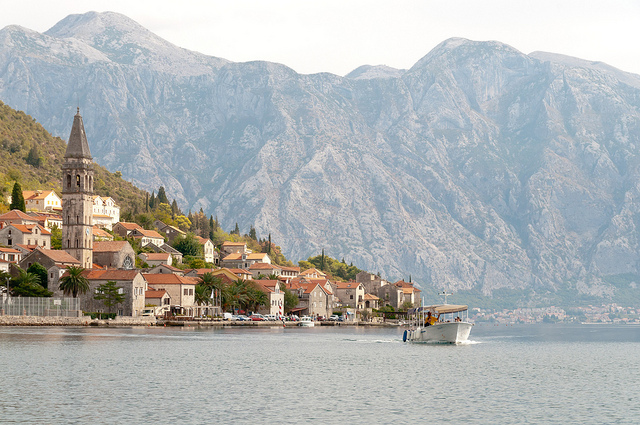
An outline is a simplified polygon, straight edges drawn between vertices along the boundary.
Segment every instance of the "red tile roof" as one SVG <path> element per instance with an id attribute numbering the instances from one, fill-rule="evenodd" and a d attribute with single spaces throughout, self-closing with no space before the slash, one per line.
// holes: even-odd
<path id="1" fill-rule="evenodd" d="M 13 210 L 8 212 L 1 215 L 0 216 L 0 221 L 18 220 L 37 221 L 34 217 L 32 217 L 25 213 L 20 210 Z"/>
<path id="2" fill-rule="evenodd" d="M 43 249 L 38 247 L 37 249 L 43 254 L 52 260 L 56 263 L 61 263 L 82 264 L 78 260 L 65 251 L 61 250 L 57 250 Z"/>
<path id="3" fill-rule="evenodd" d="M 169 253 L 143 253 L 143 254 L 146 258 L 147 261 L 166 261 L 169 259 L 170 255 Z"/>
<path id="4" fill-rule="evenodd" d="M 120 223 L 116 223 L 116 225 L 119 224 L 123 227 L 128 230 L 142 229 L 142 227 L 136 223 L 124 222 L 118 222 Z"/>
<path id="5" fill-rule="evenodd" d="M 93 252 L 118 252 L 122 250 L 125 246 L 129 244 L 127 241 L 96 241 L 93 245 Z"/>
<path id="6" fill-rule="evenodd" d="M 92 269 L 90 270 L 84 270 L 83 275 L 89 280 L 105 280 L 126 281 L 130 281 L 134 279 L 140 272 L 136 270 L 106 270 Z"/>
<path id="7" fill-rule="evenodd" d="M 162 289 L 163 290 L 149 290 L 145 291 L 145 298 L 156 298 L 160 299 L 161 298 L 166 294 L 167 294 L 166 290 Z"/>
<path id="8" fill-rule="evenodd" d="M 149 285 L 170 284 L 190 285 L 194 285 L 198 283 L 199 279 L 198 278 L 181 276 L 172 273 L 170 274 L 143 274 L 144 279 L 145 278 Z"/>

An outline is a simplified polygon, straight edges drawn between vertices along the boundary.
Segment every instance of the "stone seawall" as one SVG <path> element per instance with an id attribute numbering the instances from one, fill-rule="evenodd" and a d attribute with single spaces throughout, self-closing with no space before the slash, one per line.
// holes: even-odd
<path id="1" fill-rule="evenodd" d="M 91 321 L 90 317 L 86 316 L 80 317 L 68 317 L 46 316 L 10 316 L 6 315 L 4 316 L 0 316 L 0 326 L 87 326 Z"/>

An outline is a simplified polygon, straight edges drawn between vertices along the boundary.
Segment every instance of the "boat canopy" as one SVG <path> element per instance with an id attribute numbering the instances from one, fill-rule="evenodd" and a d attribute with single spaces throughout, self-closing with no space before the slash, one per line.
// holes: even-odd
<path id="1" fill-rule="evenodd" d="M 423 306 L 416 309 L 416 312 L 429 311 L 435 312 L 441 314 L 446 314 L 459 312 L 468 310 L 468 305 L 440 304 L 439 305 Z"/>

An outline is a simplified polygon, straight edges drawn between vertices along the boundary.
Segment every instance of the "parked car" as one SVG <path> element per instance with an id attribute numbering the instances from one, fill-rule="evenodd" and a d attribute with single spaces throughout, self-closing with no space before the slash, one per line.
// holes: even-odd
<path id="1" fill-rule="evenodd" d="M 335 315 L 331 315 L 333 316 L 330 316 L 328 320 L 331 321 L 339 321 L 340 317 L 341 316 Z"/>
<path id="2" fill-rule="evenodd" d="M 232 314 L 227 312 L 223 312 L 222 315 L 222 319 L 226 321 L 228 320 L 232 320 L 233 315 Z"/>
<path id="3" fill-rule="evenodd" d="M 277 317 L 275 315 L 271 314 L 266 314 L 268 315 L 264 315 L 265 320 L 272 321 L 276 321 L 277 319 Z"/>
<path id="4" fill-rule="evenodd" d="M 259 314 L 254 314 L 250 316 L 249 319 L 253 321 L 262 321 L 267 320 L 263 315 Z"/>
<path id="5" fill-rule="evenodd" d="M 233 317 L 235 317 L 235 320 L 240 321 L 246 321 L 250 320 L 247 316 L 243 315 L 237 315 Z"/>

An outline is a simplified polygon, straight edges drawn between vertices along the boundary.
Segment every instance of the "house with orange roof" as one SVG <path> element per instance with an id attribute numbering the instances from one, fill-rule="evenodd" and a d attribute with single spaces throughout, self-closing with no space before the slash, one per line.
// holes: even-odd
<path id="1" fill-rule="evenodd" d="M 37 218 L 30 215 L 19 210 L 12 210 L 8 212 L 0 215 L 0 224 L 39 224 L 39 220 Z"/>
<path id="2" fill-rule="evenodd" d="M 184 270 L 182 270 L 173 266 L 168 265 L 164 264 L 162 264 L 151 268 L 147 270 L 145 270 L 145 273 L 161 273 L 165 274 L 170 273 L 176 274 L 180 276 L 185 276 L 185 274 Z"/>
<path id="3" fill-rule="evenodd" d="M 135 239 L 140 241 L 140 246 L 143 247 L 148 244 L 152 243 L 157 246 L 160 246 L 164 244 L 164 237 L 157 232 L 152 230 L 140 229 L 134 229 L 129 236 Z"/>
<path id="4" fill-rule="evenodd" d="M 240 279 L 247 280 L 251 280 L 252 278 L 252 273 L 247 270 L 240 268 L 228 268 L 228 270 L 232 272 L 234 274 Z"/>
<path id="5" fill-rule="evenodd" d="M 296 277 L 300 274 L 300 267 L 283 266 L 279 266 L 281 270 L 280 274 L 281 278 L 285 278 L 282 280 L 288 281 Z"/>
<path id="6" fill-rule="evenodd" d="M 43 285 L 56 294 L 54 289 L 58 287 L 60 278 L 68 266 L 81 266 L 81 262 L 73 257 L 65 251 L 59 250 L 44 249 L 37 247 L 30 252 L 22 257 L 18 264 L 20 268 L 27 270 L 32 264 L 37 263 L 41 264 L 47 271 L 47 281 Z"/>
<path id="7" fill-rule="evenodd" d="M 110 313 L 109 309 L 105 306 L 103 301 L 94 298 L 99 291 L 99 286 L 103 285 L 110 281 L 115 281 L 118 288 L 118 292 L 124 296 L 124 301 L 120 304 L 114 307 L 111 313 L 116 313 L 117 316 L 141 317 L 145 304 L 145 292 L 147 289 L 147 284 L 141 273 L 137 270 L 121 270 L 87 269 L 83 271 L 83 275 L 89 282 L 89 290 L 84 294 L 79 295 L 81 309 L 90 312 Z M 53 289 L 55 297 L 62 295 L 60 290 L 57 287 Z"/>
<path id="8" fill-rule="evenodd" d="M 6 261 L 10 263 L 17 263 L 21 261 L 23 255 L 21 251 L 17 249 L 13 248 L 1 247 L 0 245 L 0 259 Z"/>
<path id="9" fill-rule="evenodd" d="M 52 190 L 26 190 L 22 192 L 25 203 L 26 210 L 33 211 L 46 211 L 61 210 L 62 206 L 61 198 Z"/>
<path id="10" fill-rule="evenodd" d="M 165 307 L 169 312 L 171 303 L 171 298 L 169 294 L 165 289 L 157 290 L 149 286 L 145 293 L 145 306 L 149 305 L 159 307 Z"/>
<path id="11" fill-rule="evenodd" d="M 285 285 L 287 288 L 298 296 L 298 303 L 295 308 L 290 312 L 300 315 L 307 315 L 315 317 L 328 317 L 333 314 L 334 302 L 334 292 L 326 288 L 318 282 L 309 281 L 303 278 L 295 278 Z"/>
<path id="12" fill-rule="evenodd" d="M 119 222 L 114 225 L 112 230 L 116 234 L 121 237 L 129 237 L 134 230 L 139 229 L 144 229 L 136 223 L 124 222 Z"/>
<path id="13" fill-rule="evenodd" d="M 92 231 L 93 242 L 94 241 L 113 241 L 113 236 L 109 233 L 99 227 L 93 226 Z"/>
<path id="14" fill-rule="evenodd" d="M 259 278 L 259 276 L 263 276 L 268 277 L 273 275 L 276 276 L 280 276 L 282 271 L 281 267 L 276 265 L 265 263 L 254 263 L 249 267 L 249 271 L 250 271 L 254 280 Z"/>
<path id="15" fill-rule="evenodd" d="M 58 229 L 62 229 L 62 216 L 55 212 L 44 212 L 40 211 L 36 212 L 31 211 L 27 213 L 27 214 L 37 220 L 40 225 L 46 229 L 50 231 L 55 225 Z"/>
<path id="16" fill-rule="evenodd" d="M 232 253 L 223 258 L 221 263 L 224 267 L 233 268 L 240 268 L 249 269 L 253 264 L 258 263 L 264 263 L 271 264 L 271 261 L 267 253 Z"/>
<path id="17" fill-rule="evenodd" d="M 360 310 L 364 308 L 364 300 L 365 294 L 364 285 L 355 281 L 343 282 L 338 281 L 332 282 L 332 286 L 334 293 L 341 302 L 342 306 L 348 308 L 353 308 L 357 310 Z"/>
<path id="18" fill-rule="evenodd" d="M 284 292 L 280 288 L 280 281 L 277 280 L 262 279 L 258 280 L 254 280 L 258 288 L 267 295 L 269 302 L 264 306 L 260 306 L 257 313 L 264 314 L 271 314 L 279 317 L 284 315 Z"/>
<path id="19" fill-rule="evenodd" d="M 313 278 L 325 278 L 326 274 L 314 268 L 311 268 L 304 271 L 299 274 L 300 277 Z"/>
<path id="20" fill-rule="evenodd" d="M 199 269 L 192 269 L 185 272 L 185 276 L 200 278 L 206 273 L 210 273 L 214 276 L 219 277 L 224 283 L 229 284 L 239 279 L 241 279 L 240 275 L 236 274 L 232 270 L 225 268 L 220 268 L 216 269 L 210 268 L 203 268 Z"/>
<path id="21" fill-rule="evenodd" d="M 240 242 L 224 241 L 221 246 L 221 254 L 223 257 L 232 254 L 239 254 L 250 253 L 251 251 L 247 249 L 246 243 Z"/>
<path id="22" fill-rule="evenodd" d="M 161 265 L 165 265 L 172 266 L 172 259 L 171 254 L 167 253 L 153 253 L 141 252 L 138 256 L 142 261 L 148 264 L 148 266 L 153 267 Z"/>
<path id="23" fill-rule="evenodd" d="M 143 275 L 148 285 L 156 290 L 166 290 L 171 298 L 171 312 L 174 314 L 182 314 L 191 317 L 196 314 L 196 305 L 194 299 L 195 287 L 199 280 L 197 278 L 185 276 L 179 276 L 175 274 L 161 274 L 145 273 Z"/>
<path id="24" fill-rule="evenodd" d="M 381 306 L 379 304 L 380 302 L 380 298 L 372 294 L 366 293 L 365 292 L 364 299 L 364 308 L 367 309 L 377 309 Z"/>
<path id="25" fill-rule="evenodd" d="M 413 283 L 406 282 L 401 280 L 393 284 L 382 286 L 378 294 L 381 300 L 381 304 L 386 305 L 390 305 L 397 309 L 403 308 L 404 303 L 415 305 L 419 303 L 420 297 L 420 289 L 414 287 Z"/>
<path id="26" fill-rule="evenodd" d="M 127 270 L 135 268 L 135 252 L 128 241 L 98 241 L 93 243 L 93 262 L 108 269 L 123 269 Z"/>
<path id="27" fill-rule="evenodd" d="M 51 232 L 47 230 L 38 224 L 19 224 L 9 223 L 0 230 L 0 244 L 8 246 L 14 246 L 18 244 L 27 245 L 33 245 L 42 247 L 46 249 L 51 247 Z"/>

